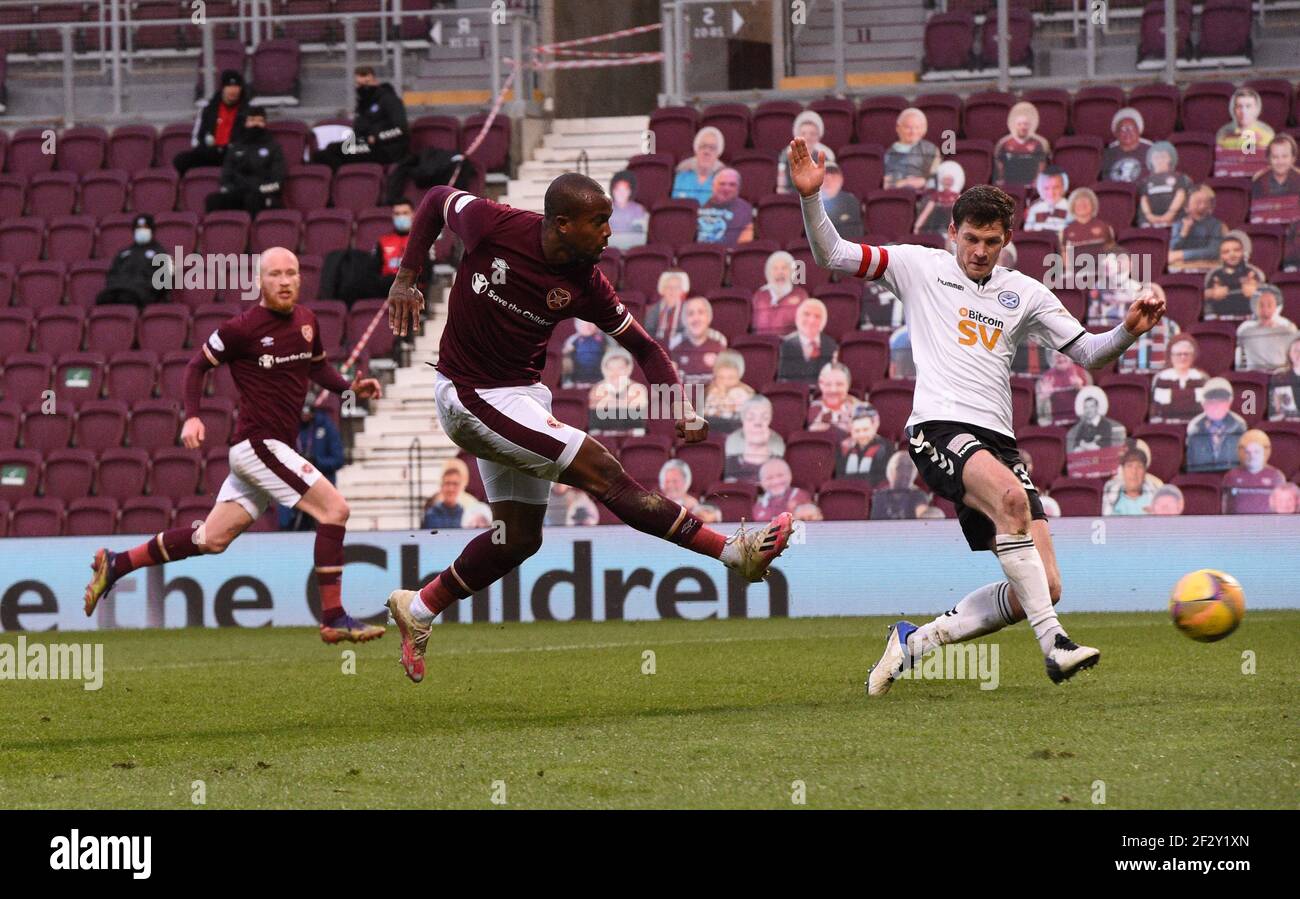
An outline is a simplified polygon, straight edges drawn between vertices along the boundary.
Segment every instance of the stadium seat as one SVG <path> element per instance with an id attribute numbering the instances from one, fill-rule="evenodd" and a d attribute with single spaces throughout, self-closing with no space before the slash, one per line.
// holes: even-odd
<path id="1" fill-rule="evenodd" d="M 56 168 L 60 171 L 80 175 L 103 168 L 107 153 L 109 136 L 105 128 L 94 126 L 77 126 L 66 129 L 59 137 L 56 158 Z"/>
<path id="2" fill-rule="evenodd" d="M 1123 424 L 1127 432 L 1131 434 L 1145 422 L 1151 389 L 1150 377 L 1143 374 L 1112 374 L 1099 375 L 1097 381 L 1104 391 L 1109 401 L 1109 409 L 1107 415 Z"/>
<path id="3" fill-rule="evenodd" d="M 67 502 L 90 495 L 96 468 L 96 454 L 88 449 L 73 449 L 64 448 L 52 450 L 46 457 L 43 470 L 41 494 Z"/>
<path id="4" fill-rule="evenodd" d="M 1300 471 L 1300 422 L 1266 422 L 1259 425 L 1269 436 L 1272 448 L 1269 458 L 1269 463 L 1283 472 L 1288 479 L 1293 479 Z"/>
<path id="5" fill-rule="evenodd" d="M 826 284 L 818 288 L 816 296 L 827 306 L 827 322 L 825 333 L 838 343 L 848 335 L 856 334 L 861 315 L 860 301 L 862 290 L 860 285 L 851 280 L 845 280 L 837 283 Z"/>
<path id="6" fill-rule="evenodd" d="M 51 404 L 45 401 L 29 403 L 25 408 L 24 413 L 21 441 L 24 448 L 36 450 L 46 453 L 55 449 L 66 448 L 71 442 L 74 424 L 73 403 Z"/>
<path id="7" fill-rule="evenodd" d="M 740 196 L 752 204 L 756 204 L 761 200 L 776 193 L 778 174 L 778 165 L 775 156 L 759 150 L 741 150 L 734 153 L 730 164 L 740 175 Z"/>
<path id="8" fill-rule="evenodd" d="M 821 116 L 824 126 L 822 143 L 838 155 L 840 148 L 853 142 L 856 111 L 853 103 L 850 99 L 828 97 L 810 102 L 807 107 Z"/>
<path id="9" fill-rule="evenodd" d="M 750 127 L 750 132 L 753 149 L 765 153 L 771 158 L 782 152 L 789 144 L 792 139 L 794 120 L 803 110 L 803 104 L 792 100 L 767 100 L 759 103 L 753 112 Z"/>
<path id="10" fill-rule="evenodd" d="M 934 13 L 926 21 L 923 39 L 924 52 L 922 62 L 922 71 L 973 70 L 977 66 L 974 58 L 975 36 L 975 18 L 967 11 L 954 11 L 945 13 Z"/>
<path id="11" fill-rule="evenodd" d="M 196 494 L 199 488 L 199 481 L 202 465 L 202 453 L 198 450 L 193 450 L 182 447 L 164 447 L 153 451 L 150 484 L 150 496 L 165 496 L 175 500 Z"/>
<path id="12" fill-rule="evenodd" d="M 208 196 L 218 191 L 220 184 L 221 168 L 213 166 L 199 166 L 190 169 L 181 177 L 178 190 L 177 210 L 197 216 L 202 215 L 206 210 L 206 203 Z M 171 246 L 160 239 L 167 247 Z"/>
<path id="13" fill-rule="evenodd" d="M 153 125 L 141 124 L 119 126 L 113 130 L 108 142 L 104 168 L 126 172 L 140 171 L 152 167 L 155 154 L 158 134 Z"/>
<path id="14" fill-rule="evenodd" d="M 356 163 L 345 166 L 341 166 L 335 174 L 331 186 L 331 205 L 336 208 L 357 211 L 375 206 L 378 202 L 384 179 L 383 166 L 372 163 Z"/>
<path id="15" fill-rule="evenodd" d="M 1215 191 L 1214 215 L 1230 229 L 1241 227 L 1246 223 L 1248 217 L 1250 194 L 1249 180 L 1243 178 L 1223 177 L 1211 177 L 1205 181 Z"/>
<path id="16" fill-rule="evenodd" d="M 93 306 L 99 293 L 104 289 L 110 264 L 107 260 L 90 259 L 72 263 L 68 270 L 66 289 L 69 305 L 88 309 Z"/>
<path id="17" fill-rule="evenodd" d="M 1236 88 L 1234 84 L 1228 81 L 1194 81 L 1186 87 L 1183 94 L 1181 118 L 1183 130 L 1213 134 L 1229 119 L 1231 97 Z"/>
<path id="18" fill-rule="evenodd" d="M 29 214 L 42 216 L 46 218 L 72 214 L 76 206 L 77 190 L 80 176 L 73 172 L 49 172 L 33 175 L 29 181 L 26 193 L 26 201 Z"/>
<path id="19" fill-rule="evenodd" d="M 880 434 L 896 442 L 904 438 L 904 426 L 912 408 L 912 400 L 915 389 L 915 382 L 910 379 L 886 379 L 875 382 L 870 393 L 870 401 L 880 415 Z"/>
<path id="20" fill-rule="evenodd" d="M 1012 421 L 1014 432 L 1019 433 L 1021 429 L 1029 425 L 1035 408 L 1035 396 L 1034 387 L 1036 378 L 1013 375 L 1010 380 L 1012 399 Z"/>
<path id="21" fill-rule="evenodd" d="M 348 308 L 346 303 L 335 300 L 317 300 L 308 303 L 308 307 L 316 314 L 322 343 L 327 352 L 338 348 L 342 343 L 345 330 Z"/>
<path id="22" fill-rule="evenodd" d="M 264 40 L 257 45 L 252 57 L 250 93 L 265 104 L 282 105 L 287 102 L 296 104 L 299 90 L 299 76 L 301 64 L 301 56 L 298 41 L 291 38 Z"/>
<path id="23" fill-rule="evenodd" d="M 161 213 L 155 216 L 155 239 L 170 253 L 174 253 L 176 247 L 180 247 L 185 254 L 195 251 L 198 241 L 198 231 L 202 206 L 198 211 L 185 211 Z M 185 177 L 188 178 L 201 169 L 191 169 Z"/>
<path id="24" fill-rule="evenodd" d="M 1242 57 L 1249 58 L 1252 54 L 1251 32 L 1253 12 L 1253 0 L 1205 0 L 1200 17 L 1200 40 L 1198 46 L 1198 57 L 1204 62 L 1217 59 L 1236 62 Z"/>
<path id="25" fill-rule="evenodd" d="M 1235 356 L 1235 338 L 1236 322 L 1200 322 L 1189 327 L 1186 331 L 1196 338 L 1198 345 L 1197 367 L 1211 375 L 1225 375 L 1232 370 Z"/>
<path id="26" fill-rule="evenodd" d="M 872 488 L 868 481 L 855 478 L 841 478 L 823 483 L 817 497 L 817 503 L 826 521 L 852 521 L 869 519 Z"/>
<path id="27" fill-rule="evenodd" d="M 1166 84 L 1154 83 L 1137 85 L 1129 92 L 1127 105 L 1135 109 L 1142 115 L 1144 124 L 1142 136 L 1151 141 L 1167 140 L 1176 128 L 1181 97 L 1177 86 Z"/>
<path id="28" fill-rule="evenodd" d="M 267 129 L 280 147 L 287 164 L 297 164 L 306 162 L 306 154 L 315 147 L 315 138 L 305 122 L 292 119 L 278 119 L 267 123 Z"/>
<path id="29" fill-rule="evenodd" d="M 137 535 L 154 535 L 167 529 L 171 524 L 173 513 L 173 502 L 166 497 L 150 496 L 132 496 L 122 502 L 117 533 Z"/>
<path id="30" fill-rule="evenodd" d="M 996 91 L 983 91 L 974 93 L 966 98 L 963 111 L 963 132 L 967 139 L 995 142 L 1008 133 L 1007 121 L 1011 107 L 1015 101 L 1015 96 L 1008 92 Z M 974 183 L 968 177 L 968 183 Z"/>
<path id="31" fill-rule="evenodd" d="M 234 423 L 235 403 L 227 397 L 213 396 L 201 400 L 199 414 L 206 430 L 206 439 L 215 445 L 228 444 Z"/>
<path id="32" fill-rule="evenodd" d="M 1063 437 L 1063 428 L 1030 426 L 1017 431 L 1017 445 L 1030 453 L 1034 461 L 1035 480 L 1043 485 L 1051 484 L 1063 474 L 1065 466 L 1065 445 Z"/>
<path id="33" fill-rule="evenodd" d="M 281 246 L 297 252 L 302 238 L 303 224 L 303 215 L 298 210 L 286 209 L 266 210 L 259 214 L 252 224 L 250 240 L 250 252 L 259 253 L 271 247 Z"/>
<path id="34" fill-rule="evenodd" d="M 21 216 L 26 208 L 26 187 L 29 179 L 25 176 L 7 174 L 0 176 L 0 215 L 5 220 Z"/>
<path id="35" fill-rule="evenodd" d="M 54 376 L 54 388 L 56 397 L 59 402 L 69 402 L 78 405 L 88 400 L 97 399 L 102 389 L 105 360 L 104 354 L 92 352 L 65 352 L 58 356 Z"/>
<path id="36" fill-rule="evenodd" d="M 22 408 L 18 403 L 9 401 L 0 401 L 0 450 L 15 449 L 18 445 L 21 432 L 22 420 Z"/>
<path id="37" fill-rule="evenodd" d="M 1145 423 L 1130 431 L 1130 435 L 1135 439 L 1144 441 L 1148 446 L 1151 456 L 1148 473 L 1167 483 L 1177 476 L 1182 467 L 1186 435 L 1186 424 Z"/>
<path id="38" fill-rule="evenodd" d="M 7 220 L 0 223 L 0 258 L 16 266 L 41 259 L 45 225 L 45 219 L 38 217 L 28 217 Z"/>
<path id="39" fill-rule="evenodd" d="M 83 402 L 79 407 L 75 432 L 75 443 L 80 448 L 100 451 L 121 446 L 127 429 L 128 415 L 127 403 L 119 399 L 100 400 L 96 399 Z"/>
<path id="40" fill-rule="evenodd" d="M 15 281 L 15 304 L 35 309 L 58 305 L 64 293 L 67 269 L 66 264 L 60 261 L 32 261 L 19 264 Z"/>
<path id="41" fill-rule="evenodd" d="M 961 129 L 962 98 L 955 93 L 926 93 L 917 96 L 913 104 L 927 115 L 927 128 L 926 139 L 938 146 L 944 145 L 949 135 L 955 137 Z"/>
<path id="42" fill-rule="evenodd" d="M 1250 262 L 1264 272 L 1267 277 L 1281 268 L 1285 236 L 1285 226 L 1272 224 L 1253 224 L 1245 226 L 1243 230 L 1251 239 L 1251 253 Z"/>
<path id="43" fill-rule="evenodd" d="M 190 345 L 194 347 L 200 347 L 216 329 L 242 310 L 233 304 L 227 303 L 209 303 L 194 309 L 191 325 Z"/>
<path id="44" fill-rule="evenodd" d="M 671 165 L 692 155 L 695 134 L 698 129 L 698 113 L 694 107 L 686 106 L 659 107 L 650 113 L 649 129 L 653 135 L 653 147 L 649 148 L 654 153 L 668 155 L 671 159 Z"/>
<path id="45" fill-rule="evenodd" d="M 892 189 L 875 191 L 868 196 L 865 203 L 864 223 L 869 234 L 882 238 L 896 240 L 911 234 L 916 214 L 916 192 L 909 188 Z"/>
<path id="46" fill-rule="evenodd" d="M 870 391 L 875 384 L 887 378 L 890 355 L 888 344 L 888 335 L 880 332 L 859 331 L 844 335 L 840 347 L 838 359 L 850 368 L 852 375 L 851 392 L 856 396 L 862 396 Z"/>
<path id="47" fill-rule="evenodd" d="M 1262 106 L 1261 119 L 1279 132 L 1292 123 L 1293 84 L 1283 78 L 1261 78 L 1247 80 L 1243 86 L 1254 90 L 1261 96 Z"/>
<path id="48" fill-rule="evenodd" d="M 65 521 L 65 533 L 69 536 L 87 536 L 112 534 L 116 529 L 119 506 L 116 500 L 108 497 L 93 497 L 84 496 L 70 499 L 67 505 Z"/>
<path id="49" fill-rule="evenodd" d="M 726 257 L 724 248 L 716 244 L 688 243 L 679 248 L 676 257 L 676 267 L 686 272 L 689 277 L 692 295 L 704 295 L 721 288 L 726 265 Z"/>
<path id="50" fill-rule="evenodd" d="M 646 245 L 629 249 L 624 255 L 623 283 L 628 289 L 638 291 L 649 297 L 657 297 L 657 287 L 659 276 L 667 269 L 672 268 L 672 252 L 667 246 Z"/>
<path id="51" fill-rule="evenodd" d="M 51 171 L 54 164 L 54 154 L 44 152 L 49 143 L 45 127 L 29 127 L 16 130 L 9 141 L 6 158 L 6 172 L 28 176 Z"/>
<path id="52" fill-rule="evenodd" d="M 1117 243 L 1125 252 L 1150 259 L 1150 273 L 1153 281 L 1163 277 L 1167 263 L 1168 249 L 1168 233 L 1165 229 L 1151 228 L 1117 228 Z M 1117 191 L 1112 196 L 1122 199 L 1124 195 Z"/>
<path id="53" fill-rule="evenodd" d="M 347 346 L 352 347 L 358 344 L 366 330 L 382 307 L 385 301 L 378 299 L 357 300 L 349 307 L 344 340 Z M 391 355 L 394 347 L 394 338 L 385 318 L 381 318 L 379 325 L 372 332 L 366 348 L 372 358 Z"/>
<path id="54" fill-rule="evenodd" d="M 31 449 L 9 449 L 0 451 L 0 501 L 5 501 L 11 504 L 26 497 L 35 496 L 38 488 L 43 457 L 41 452 Z"/>
<path id="55" fill-rule="evenodd" d="M 1100 479 L 1070 478 L 1057 478 L 1050 486 L 1050 495 L 1057 503 L 1064 517 L 1096 517 L 1101 515 L 1102 507 L 1102 485 Z"/>
<path id="56" fill-rule="evenodd" d="M 1020 98 L 1034 104 L 1039 114 L 1038 134 L 1048 140 L 1054 148 L 1058 140 L 1066 133 L 1069 121 L 1069 111 L 1072 98 L 1067 90 L 1059 88 L 1042 88 L 1025 91 Z"/>
<path id="57" fill-rule="evenodd" d="M 380 238 L 393 232 L 392 215 L 391 207 L 372 207 L 359 211 L 356 215 L 354 234 L 352 240 L 352 248 L 369 253 L 374 252 Z"/>
<path id="58" fill-rule="evenodd" d="M 621 288 L 622 274 L 622 252 L 618 247 L 608 246 L 603 250 L 597 266 L 615 289 Z"/>
<path id="59" fill-rule="evenodd" d="M 758 492 L 756 485 L 737 482 L 722 482 L 714 485 L 713 489 L 700 498 L 702 503 L 713 505 L 720 509 L 723 522 L 738 522 L 743 519 L 747 520 L 752 517 L 752 511 Z"/>
<path id="60" fill-rule="evenodd" d="M 810 246 L 804 238 L 796 238 L 785 244 L 784 249 L 791 254 L 797 263 L 802 263 L 804 270 L 804 287 L 811 296 L 819 296 L 823 288 L 830 283 L 832 272 L 825 268 L 816 264 Z"/>
<path id="61" fill-rule="evenodd" d="M 131 409 L 128 430 L 128 442 L 131 447 L 148 450 L 176 445 L 180 428 L 180 410 L 176 399 L 168 398 L 164 393 L 164 398 L 141 401 L 134 404 Z"/>
<path id="62" fill-rule="evenodd" d="M 772 430 L 784 439 L 791 433 L 802 430 L 806 421 L 809 401 L 809 385 L 805 383 L 776 382 L 762 386 L 759 392 L 769 400 L 773 407 Z"/>
<path id="63" fill-rule="evenodd" d="M 1165 293 L 1167 304 L 1167 316 L 1174 321 L 1184 330 L 1200 321 L 1204 303 L 1203 292 L 1204 276 L 1192 274 L 1171 275 L 1167 274 L 1157 279 Z"/>
<path id="64" fill-rule="evenodd" d="M 904 96 L 892 95 L 871 95 L 864 97 L 857 110 L 856 140 L 865 145 L 888 146 L 896 140 L 896 121 L 899 114 L 912 103 Z"/>
<path id="65" fill-rule="evenodd" d="M 664 153 L 634 155 L 628 159 L 627 168 L 636 178 L 635 200 L 647 209 L 651 209 L 655 204 L 669 198 L 674 177 L 674 160 L 671 155 Z"/>
<path id="66" fill-rule="evenodd" d="M 410 152 L 417 154 L 426 149 L 439 149 L 455 154 L 459 148 L 460 122 L 455 116 L 445 115 L 425 115 L 417 118 L 410 122 Z"/>
<path id="67" fill-rule="evenodd" d="M 155 147 L 155 155 L 154 162 L 155 170 L 171 170 L 173 175 L 177 175 L 173 168 L 175 158 L 179 153 L 192 148 L 193 120 L 185 122 L 179 122 L 168 124 L 160 130 Z"/>
<path id="68" fill-rule="evenodd" d="M 330 196 L 331 171 L 328 166 L 312 164 L 302 165 L 289 164 L 288 175 L 282 194 L 283 202 L 287 208 L 300 210 L 305 212 L 326 207 Z"/>
<path id="69" fill-rule="evenodd" d="M 0 361 L 3 367 L 0 371 L 0 393 L 6 401 L 14 402 L 24 405 L 40 401 L 43 393 L 50 386 L 53 364 L 53 357 L 47 353 L 17 353 Z"/>
<path id="70" fill-rule="evenodd" d="M 744 383 L 754 385 L 765 385 L 775 380 L 778 363 L 779 339 L 773 335 L 760 335 L 746 334 L 738 337 L 731 344 L 730 348 L 740 353 L 745 361 Z"/>
<path id="71" fill-rule="evenodd" d="M 861 199 L 880 189 L 883 181 L 883 150 L 881 146 L 873 144 L 850 144 L 843 147 L 837 155 L 837 162 L 844 177 L 845 189 Z"/>
<path id="72" fill-rule="evenodd" d="M 225 447 L 213 447 L 207 450 L 200 489 L 203 493 L 215 496 L 220 492 L 221 487 L 229 474 L 229 450 Z M 471 465 L 471 469 L 476 469 L 476 465 Z"/>
<path id="73" fill-rule="evenodd" d="M 1071 111 L 1072 133 L 1077 136 L 1093 136 L 1108 143 L 1112 138 L 1112 129 L 1111 125 L 1114 114 L 1125 104 L 1124 88 L 1110 85 L 1081 87 L 1074 95 Z M 1071 187 L 1076 186 L 1072 180 Z"/>
<path id="74" fill-rule="evenodd" d="M 70 265 L 90 258 L 93 251 L 95 232 L 95 219 L 89 215 L 59 215 L 50 219 L 46 239 L 46 256 L 49 260 L 65 262 Z"/>
<path id="75" fill-rule="evenodd" d="M 48 353 L 54 356 L 81 349 L 86 314 L 80 307 L 52 306 L 38 310 L 35 316 L 33 345 L 36 351 Z"/>
<path id="76" fill-rule="evenodd" d="M 1069 186 L 1070 192 L 1079 187 L 1092 186 L 1097 182 L 1104 143 L 1102 138 L 1089 134 L 1063 137 L 1054 145 L 1052 163 L 1065 171 L 1069 178 Z"/>
<path id="77" fill-rule="evenodd" d="M 114 500 L 119 503 L 144 494 L 148 478 L 150 457 L 148 451 L 140 448 L 130 448 L 112 447 L 99 452 L 96 482 L 96 495 Z"/>
<path id="78" fill-rule="evenodd" d="M 1139 27 L 1139 42 L 1137 59 L 1139 63 L 1148 60 L 1158 60 L 1163 61 L 1166 55 L 1165 36 L 1165 0 L 1152 0 L 1143 6 Z M 1176 8 L 1175 19 L 1175 50 L 1177 59 L 1189 59 L 1191 54 L 1192 8 L 1191 3 L 1186 0 L 1180 0 Z"/>
<path id="79" fill-rule="evenodd" d="M 815 432 L 798 430 L 787 436 L 784 457 L 792 472 L 792 484 L 813 494 L 820 485 L 834 477 L 837 438 L 825 431 Z"/>
<path id="80" fill-rule="evenodd" d="M 666 439 L 653 436 L 627 438 L 621 447 L 617 455 L 625 470 L 631 477 L 653 489 L 657 488 L 659 472 L 663 464 L 669 460 L 671 443 Z"/>
<path id="81" fill-rule="evenodd" d="M 176 498 L 173 514 L 172 527 L 195 527 L 203 522 L 211 511 L 215 503 L 215 494 L 208 495 L 196 494 Z M 276 508 L 272 503 L 271 508 Z"/>
<path id="82" fill-rule="evenodd" d="M 733 153 L 749 146 L 749 137 L 752 113 L 745 103 L 717 103 L 705 107 L 700 114 L 699 127 L 715 127 L 723 134 L 724 145 L 721 155 L 722 161 L 729 162 Z"/>
<path id="83" fill-rule="evenodd" d="M 1196 474 L 1183 474 L 1174 479 L 1172 483 L 1181 490 L 1184 500 L 1183 515 L 1216 515 L 1222 513 L 1222 499 L 1219 485 L 1199 480 Z M 1216 480 L 1221 476 L 1215 475 Z"/>
<path id="84" fill-rule="evenodd" d="M 674 247 L 679 247 L 694 241 L 697 233 L 697 217 L 698 205 L 694 200 L 684 199 L 670 199 L 661 201 L 655 205 L 650 214 L 648 229 L 648 242 L 652 244 L 662 244 Z"/>
<path id="85" fill-rule="evenodd" d="M 966 183 L 972 185 L 991 183 L 993 167 L 993 143 L 986 140 L 966 139 L 956 141 L 955 152 L 952 158 L 960 164 L 966 176 Z"/>
<path id="86" fill-rule="evenodd" d="M 511 140 L 511 120 L 507 115 L 498 114 L 492 119 L 492 123 L 478 148 L 472 153 L 467 152 L 482 130 L 488 118 L 488 113 L 474 113 L 466 116 L 461 129 L 461 151 L 466 153 L 469 158 L 475 162 L 483 173 L 496 172 L 505 172 L 509 164 L 509 152 Z"/>
<path id="87" fill-rule="evenodd" d="M 105 391 L 108 398 L 128 404 L 152 397 L 157 380 L 159 357 L 153 349 L 145 350 L 132 350 L 116 353 L 110 358 L 105 379 Z M 141 345 L 162 347 L 158 344 L 145 343 Z"/>
<path id="88" fill-rule="evenodd" d="M 63 533 L 64 502 L 60 499 L 49 497 L 29 497 L 18 500 L 14 505 L 9 526 L 10 537 L 57 537 Z"/>
<path id="89" fill-rule="evenodd" d="M 322 256 L 334 251 L 347 249 L 351 243 L 354 216 L 352 210 L 319 208 L 308 211 L 305 216 L 303 247 L 305 253 Z"/>
<path id="90" fill-rule="evenodd" d="M 766 240 L 775 240 L 783 244 L 801 237 L 803 233 L 803 223 L 802 212 L 798 195 L 791 193 L 770 195 L 760 198 L 757 206 L 755 220 L 756 235 Z"/>
<path id="91" fill-rule="evenodd" d="M 176 207 L 179 188 L 179 177 L 173 168 L 155 168 L 136 171 L 131 180 L 130 189 L 130 201 L 132 210 L 137 213 L 147 213 L 155 215 L 173 211 Z"/>
<path id="92" fill-rule="evenodd" d="M 1030 9 L 1018 6 L 1008 6 L 1008 65 L 1012 67 L 1032 69 L 1033 63 L 1032 39 L 1034 28 L 1033 14 Z M 996 10 L 992 10 L 992 18 L 987 16 L 982 31 L 979 54 L 980 69 L 988 70 L 997 70 L 999 63 L 998 28 L 996 22 Z"/>
<path id="93" fill-rule="evenodd" d="M 751 291 L 722 288 L 708 293 L 713 312 L 712 327 L 721 333 L 731 342 L 740 336 L 748 333 L 752 315 L 750 296 Z"/>
<path id="94" fill-rule="evenodd" d="M 136 307 L 123 305 L 93 306 L 89 311 L 86 324 L 85 345 L 105 354 L 110 354 L 131 349 L 134 345 L 137 322 L 139 316 Z"/>
<path id="95" fill-rule="evenodd" d="M 34 314 L 32 310 L 24 308 L 8 308 L 0 307 L 0 366 L 3 360 L 13 354 L 24 353 L 31 348 Z"/>
<path id="96" fill-rule="evenodd" d="M 249 214 L 243 211 L 218 211 L 205 214 L 201 220 L 201 232 L 197 245 L 197 252 L 204 254 L 241 254 L 247 251 L 251 220 Z"/>
<path id="97" fill-rule="evenodd" d="M 1234 397 L 1231 409 L 1244 418 L 1248 426 L 1252 428 L 1259 426 L 1267 411 L 1270 375 L 1266 372 L 1246 371 L 1234 371 L 1225 375 L 1232 385 Z"/>

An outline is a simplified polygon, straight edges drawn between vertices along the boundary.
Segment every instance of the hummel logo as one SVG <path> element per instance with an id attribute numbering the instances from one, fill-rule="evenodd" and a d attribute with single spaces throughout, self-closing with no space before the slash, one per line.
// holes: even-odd
<path id="1" fill-rule="evenodd" d="M 948 282 L 940 277 L 936 280 L 942 285 L 960 291 L 964 291 L 964 286 L 952 282 Z"/>

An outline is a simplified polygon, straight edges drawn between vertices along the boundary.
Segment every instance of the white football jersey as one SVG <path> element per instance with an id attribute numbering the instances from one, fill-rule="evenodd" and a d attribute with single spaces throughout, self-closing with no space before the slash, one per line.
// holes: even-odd
<path id="1" fill-rule="evenodd" d="M 912 413 L 906 425 L 932 420 L 948 420 L 980 426 L 1013 437 L 1010 368 L 1019 344 L 1029 338 L 1061 351 L 1087 331 L 1051 291 L 1027 275 L 997 265 L 982 286 L 968 279 L 950 251 L 912 245 L 864 246 L 860 276 L 882 279 L 902 302 L 917 374 Z"/>

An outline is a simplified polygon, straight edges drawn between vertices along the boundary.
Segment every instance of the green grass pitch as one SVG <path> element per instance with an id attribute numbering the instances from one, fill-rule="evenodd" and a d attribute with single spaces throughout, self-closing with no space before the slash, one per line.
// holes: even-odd
<path id="1" fill-rule="evenodd" d="M 984 692 L 975 680 L 902 682 L 883 700 L 867 700 L 862 681 L 881 648 L 885 618 L 463 625 L 434 629 L 427 681 L 416 687 L 401 677 L 396 629 L 377 642 L 355 648 L 355 673 L 345 673 L 344 647 L 327 647 L 305 629 L 146 631 L 28 636 L 30 640 L 104 641 L 105 682 L 97 693 L 74 681 L 0 681 L 0 807 L 193 808 L 200 789 L 207 808 L 494 807 L 493 796 L 509 807 L 796 807 L 799 780 L 807 807 L 946 808 L 1296 808 L 1300 794 L 1297 685 L 1300 681 L 1300 612 L 1254 611 L 1230 638 L 1208 646 L 1183 638 L 1161 614 L 1068 614 L 1070 632 L 1104 651 L 1101 666 L 1060 687 L 1050 683 L 1026 625 L 985 638 L 999 643 L 1000 685 Z M 646 650 L 653 651 L 655 674 L 643 674 Z M 1242 673 L 1245 652 L 1253 653 L 1255 674 Z"/>

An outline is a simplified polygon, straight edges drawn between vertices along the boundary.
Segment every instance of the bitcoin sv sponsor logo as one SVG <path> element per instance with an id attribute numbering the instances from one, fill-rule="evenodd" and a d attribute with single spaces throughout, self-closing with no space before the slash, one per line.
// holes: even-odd
<path id="1" fill-rule="evenodd" d="M 993 351 L 1002 335 L 1004 324 L 1001 320 L 988 316 L 976 310 L 963 307 L 959 311 L 960 320 L 957 324 L 960 345 L 969 346 L 981 344 L 989 351 Z"/>

